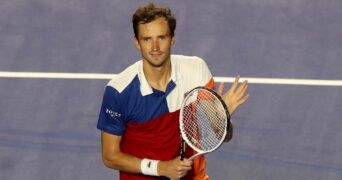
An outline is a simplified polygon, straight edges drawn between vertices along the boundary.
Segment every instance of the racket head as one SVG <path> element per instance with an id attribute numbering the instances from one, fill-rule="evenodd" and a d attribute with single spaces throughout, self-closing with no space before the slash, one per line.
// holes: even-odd
<path id="1" fill-rule="evenodd" d="M 230 115 L 227 107 L 220 95 L 219 95 L 214 91 L 208 88 L 200 86 L 193 89 L 187 93 L 182 103 L 180 110 L 180 114 L 179 121 L 181 136 L 184 141 L 194 150 L 199 154 L 202 154 L 214 151 L 222 144 L 225 138 L 228 127 L 230 124 Z"/>

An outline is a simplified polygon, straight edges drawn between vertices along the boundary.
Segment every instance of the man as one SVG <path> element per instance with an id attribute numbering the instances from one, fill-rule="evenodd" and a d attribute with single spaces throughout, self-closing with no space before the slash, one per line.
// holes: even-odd
<path id="1" fill-rule="evenodd" d="M 205 171 L 206 160 L 204 156 L 199 156 L 192 161 L 185 159 L 181 161 L 179 155 L 180 149 L 180 136 L 178 120 L 179 110 L 184 94 L 196 86 L 206 86 L 214 89 L 213 78 L 205 62 L 201 58 L 178 55 L 171 55 L 171 48 L 175 43 L 175 36 L 176 20 L 169 9 L 163 8 L 150 3 L 137 9 L 132 18 L 135 40 L 135 46 L 141 51 L 142 59 L 126 69 L 108 83 L 105 90 L 97 127 L 101 130 L 102 148 L 102 156 L 105 166 L 120 170 L 120 179 L 124 180 L 173 179 L 210 179 Z M 222 97 L 229 108 L 231 114 L 243 103 L 249 98 L 246 94 L 247 86 L 247 81 L 238 86 L 238 76 L 232 86 Z M 194 153 L 190 148 L 186 148 L 185 154 L 189 157 Z M 221 83 L 217 91 L 221 95 L 225 86 Z M 228 133 L 227 142 L 232 136 L 232 130 Z"/>

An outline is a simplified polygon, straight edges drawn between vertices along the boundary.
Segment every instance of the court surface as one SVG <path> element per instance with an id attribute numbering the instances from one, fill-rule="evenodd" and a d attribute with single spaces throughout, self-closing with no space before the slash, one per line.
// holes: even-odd
<path id="1" fill-rule="evenodd" d="M 207 156 L 208 161 L 207 170 L 213 180 L 265 180 L 269 179 L 284 180 L 342 180 L 342 85 L 342 1 L 338 0 L 219 0 L 213 1 L 173 0 L 171 1 L 153 1 L 170 7 L 176 15 L 178 21 L 176 33 L 176 43 L 172 53 L 199 56 L 205 59 L 217 81 L 226 81 L 230 84 L 231 78 L 238 74 L 250 80 L 249 91 L 251 99 L 239 109 L 234 116 L 235 132 L 233 140 Z M 100 146 L 100 133 L 96 128 L 98 114 L 104 88 L 109 79 L 140 58 L 139 51 L 135 50 L 130 19 L 133 12 L 138 5 L 148 1 L 140 0 L 120 1 L 116 0 L 0 0 L 0 178 L 8 180 L 72 180 L 117 179 L 118 172 L 105 167 L 101 161 Z"/>

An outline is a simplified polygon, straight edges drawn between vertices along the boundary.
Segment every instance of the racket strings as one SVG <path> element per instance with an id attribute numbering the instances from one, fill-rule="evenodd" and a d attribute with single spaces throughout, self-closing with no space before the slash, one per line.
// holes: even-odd
<path id="1" fill-rule="evenodd" d="M 225 135 L 227 117 L 223 106 L 219 99 L 210 93 L 206 91 L 200 91 L 193 95 L 196 98 L 189 98 L 192 102 L 185 107 L 183 111 L 183 119 L 185 135 L 192 145 L 199 149 L 203 151 L 208 151 L 215 148 L 220 145 Z"/>

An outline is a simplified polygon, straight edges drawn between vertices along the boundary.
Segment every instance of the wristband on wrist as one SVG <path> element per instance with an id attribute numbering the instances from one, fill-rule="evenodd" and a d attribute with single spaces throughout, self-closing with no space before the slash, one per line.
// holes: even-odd
<path id="1" fill-rule="evenodd" d="M 142 159 L 140 166 L 142 174 L 146 175 L 155 176 L 159 176 L 158 171 L 158 166 L 159 160 L 154 160 L 148 159 L 144 158 L 146 159 Z"/>

